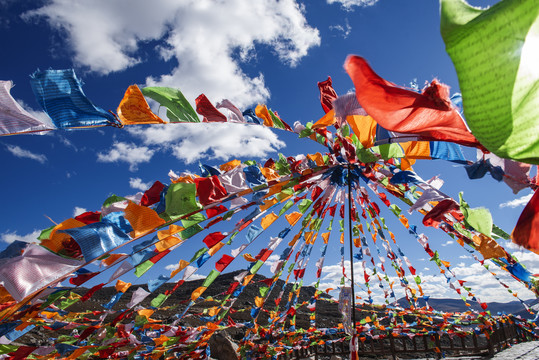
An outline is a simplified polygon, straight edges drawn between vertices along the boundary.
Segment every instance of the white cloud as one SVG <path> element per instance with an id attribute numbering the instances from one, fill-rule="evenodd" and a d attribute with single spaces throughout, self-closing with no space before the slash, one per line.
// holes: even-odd
<path id="1" fill-rule="evenodd" d="M 444 247 L 455 243 L 453 242 L 455 241 L 450 240 L 447 241 L 440 246 Z"/>
<path id="2" fill-rule="evenodd" d="M 9 152 L 11 153 L 15 156 L 21 158 L 26 158 L 31 159 L 37 161 L 42 164 L 43 164 L 47 161 L 47 157 L 45 155 L 41 154 L 37 154 L 30 151 L 22 148 L 16 145 L 7 145 L 6 147 Z"/>
<path id="3" fill-rule="evenodd" d="M 34 230 L 33 232 L 25 235 L 20 235 L 16 232 L 7 232 L 0 234 L 0 240 L 6 243 L 11 243 L 17 240 L 27 242 L 35 242 L 40 234 L 42 232 L 39 230 Z"/>
<path id="4" fill-rule="evenodd" d="M 273 254 L 268 257 L 268 258 L 264 263 L 264 265 L 266 265 L 271 268 L 275 262 L 277 262 L 280 258 L 280 256 L 276 254 Z"/>
<path id="5" fill-rule="evenodd" d="M 27 12 L 22 17 L 26 19 L 45 18 L 51 26 L 65 32 L 76 63 L 98 73 L 105 74 L 126 69 L 144 61 L 155 54 L 142 55 L 139 51 L 141 46 L 151 41 L 156 41 L 155 49 L 164 60 L 173 60 L 177 65 L 170 73 L 146 79 L 148 84 L 181 88 L 187 98 L 192 100 L 201 93 L 205 93 L 211 100 L 216 101 L 227 98 L 241 106 L 263 101 L 270 96 L 262 74 L 245 74 L 240 65 L 256 56 L 256 46 L 263 45 L 271 49 L 282 62 L 294 66 L 307 54 L 309 49 L 320 44 L 320 38 L 318 30 L 309 26 L 304 15 L 304 8 L 294 0 L 232 0 L 228 1 L 206 0 L 188 0 L 179 2 L 172 0 L 143 1 L 121 0 L 116 1 L 100 0 L 85 1 L 53 0 L 41 8 Z"/>
<path id="6" fill-rule="evenodd" d="M 75 207 L 73 211 L 73 217 L 75 217 L 84 213 L 88 211 L 86 208 L 79 207 Z"/>
<path id="7" fill-rule="evenodd" d="M 517 300 L 512 294 L 508 292 L 490 272 L 477 262 L 462 262 L 450 268 L 456 275 L 457 279 L 466 281 L 464 286 L 470 287 L 473 294 L 483 302 L 508 302 Z M 426 295 L 435 298 L 459 298 L 457 292 L 449 287 L 445 277 L 438 273 L 439 270 L 435 269 L 433 274 L 427 267 L 416 273 L 421 279 L 421 285 Z M 486 261 L 492 271 L 522 299 L 534 298 L 534 294 L 514 279 L 508 272 L 503 270 L 490 261 Z M 320 283 L 320 290 L 331 288 L 336 289 L 341 286 L 342 268 L 340 264 L 324 266 Z M 539 273 L 539 255 L 523 249 L 512 254 L 533 274 Z M 366 289 L 364 285 L 363 267 L 361 262 L 354 262 L 354 272 L 357 295 L 367 299 Z M 384 294 L 376 277 L 372 276 L 371 264 L 367 262 L 367 273 L 371 275 L 370 282 L 373 300 L 378 303 L 384 303 Z M 393 270 L 386 263 L 386 268 L 390 283 L 394 282 L 393 288 L 397 299 L 404 297 L 404 291 L 400 281 Z M 406 270 L 406 276 L 412 287 L 417 290 L 413 276 Z M 350 262 L 345 260 L 346 275 L 350 278 Z M 338 297 L 338 290 L 329 293 L 334 297 Z M 451 277 L 455 287 L 460 288 L 459 284 Z M 389 290 L 387 282 L 383 281 L 384 289 Z M 461 290 L 463 295 L 467 295 L 466 290 Z M 345 280 L 348 287 L 349 281 Z M 383 273 L 379 273 L 383 278 Z"/>
<path id="8" fill-rule="evenodd" d="M 355 6 L 362 7 L 371 6 L 377 3 L 378 0 L 327 0 L 327 3 L 330 4 L 337 3 L 341 5 L 343 9 L 348 10 L 346 11 L 351 11 L 353 10 Z"/>
<path id="9" fill-rule="evenodd" d="M 204 158 L 210 157 L 214 159 L 226 160 L 233 157 L 249 156 L 256 158 L 266 157 L 268 153 L 274 152 L 286 145 L 270 129 L 260 126 L 226 123 L 202 123 L 198 124 L 155 125 L 144 128 L 128 128 L 129 133 L 141 139 L 146 146 L 165 146 L 175 157 L 188 163 Z"/>
<path id="10" fill-rule="evenodd" d="M 529 201 L 533 195 L 533 193 L 530 194 L 526 195 L 525 195 L 519 198 L 499 204 L 500 209 L 501 208 L 508 207 L 515 208 L 517 207 L 526 205 Z"/>
<path id="11" fill-rule="evenodd" d="M 170 264 L 166 266 L 165 267 L 164 269 L 171 272 L 171 271 L 175 270 L 178 266 L 178 264 Z"/>
<path id="12" fill-rule="evenodd" d="M 349 36 L 352 30 L 352 28 L 349 23 L 347 18 L 346 18 L 344 26 L 340 24 L 330 26 L 329 29 L 332 30 L 339 32 L 341 36 L 345 39 Z"/>
<path id="13" fill-rule="evenodd" d="M 144 146 L 138 146 L 132 143 L 114 142 L 112 148 L 106 153 L 98 153 L 97 162 L 118 162 L 122 161 L 128 163 L 130 171 L 136 171 L 139 164 L 149 162 L 156 151 Z"/>
<path id="14" fill-rule="evenodd" d="M 149 183 L 145 183 L 139 178 L 130 178 L 129 183 L 129 184 L 131 188 L 139 190 L 144 191 L 148 190 L 151 186 L 153 184 Z"/>

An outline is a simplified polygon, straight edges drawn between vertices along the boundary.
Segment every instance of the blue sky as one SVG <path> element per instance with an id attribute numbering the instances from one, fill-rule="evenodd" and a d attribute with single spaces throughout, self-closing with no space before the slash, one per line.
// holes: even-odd
<path id="1" fill-rule="evenodd" d="M 98 106 L 115 111 L 127 87 L 132 84 L 179 87 L 192 102 L 201 93 L 205 93 L 213 103 L 227 97 L 242 108 L 264 102 L 289 123 L 315 121 L 323 115 L 316 84 L 331 75 L 337 94 L 344 94 L 354 88 L 342 65 L 348 53 L 364 56 L 380 75 L 396 84 L 407 86 L 414 80 L 421 86 L 436 77 L 458 92 L 458 80 L 439 33 L 439 6 L 437 1 L 335 0 L 303 2 L 292 0 L 179 1 L 85 1 L 76 3 L 64 0 L 21 2 L 0 0 L 1 43 L 4 55 L 0 60 L 0 79 L 14 81 L 13 96 L 28 110 L 43 116 L 29 86 L 29 75 L 37 69 L 61 69 L 73 67 L 83 81 L 85 94 Z M 188 124 L 163 126 L 133 126 L 128 129 L 105 128 L 81 131 L 57 131 L 44 135 L 26 135 L 0 138 L 0 161 L 4 170 L 0 182 L 4 203 L 0 211 L 0 248 L 17 239 L 31 240 L 37 231 L 51 225 L 49 218 L 59 222 L 83 210 L 98 210 L 109 194 L 126 195 L 143 190 L 156 179 L 168 183 L 168 171 L 196 171 L 198 162 L 217 165 L 235 158 L 264 160 L 281 152 L 288 156 L 325 150 L 320 146 L 287 133 L 254 126 Z M 530 195 L 526 189 L 515 196 L 507 186 L 492 179 L 469 180 L 463 167 L 442 161 L 419 161 L 414 168 L 425 180 L 438 174 L 446 181 L 441 190 L 457 199 L 460 190 L 472 207 L 485 206 L 491 210 L 496 224 L 510 233 L 523 207 L 522 197 Z M 486 272 L 482 273 L 459 245 L 447 242 L 448 238 L 443 232 L 426 229 L 427 234 L 444 259 L 451 261 L 459 278 L 468 280 L 483 300 L 504 301 L 513 299 Z M 416 240 L 404 233 L 401 246 L 426 281 L 425 288 L 435 297 L 455 296 L 444 285 Z M 539 262 L 535 254 L 504 244 L 534 273 L 538 272 Z M 339 271 L 330 266 L 324 274 L 326 286 L 335 284 Z M 339 255 L 329 253 L 325 265 L 338 264 Z M 474 6 L 489 6 L 497 1 L 470 1 Z M 475 159 L 475 150 L 465 150 L 468 158 Z M 522 299 L 531 297 L 531 293 L 519 290 Z M 418 225 L 422 220 L 415 215 L 410 218 Z M 163 266 L 178 261 L 163 259 Z M 516 290 L 521 288 L 507 280 Z"/>

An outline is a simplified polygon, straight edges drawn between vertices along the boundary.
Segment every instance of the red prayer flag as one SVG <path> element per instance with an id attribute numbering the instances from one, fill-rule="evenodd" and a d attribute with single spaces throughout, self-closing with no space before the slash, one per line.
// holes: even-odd
<path id="1" fill-rule="evenodd" d="M 103 283 L 96 285 L 89 290 L 88 291 L 86 294 L 81 297 L 80 301 L 84 302 L 85 301 L 86 301 L 97 291 L 102 288 L 105 284 Z"/>
<path id="2" fill-rule="evenodd" d="M 435 80 L 420 94 L 416 92 L 399 87 L 392 83 L 383 79 L 373 71 L 364 58 L 357 56 L 349 56 L 343 66 L 355 84 L 357 100 L 365 110 L 379 125 L 388 130 L 396 132 L 418 134 L 422 140 L 433 140 L 453 142 L 468 146 L 481 146 L 477 140 L 468 129 L 457 109 L 451 102 L 449 98 L 449 89 L 447 85 L 442 84 Z"/>
<path id="3" fill-rule="evenodd" d="M 207 98 L 204 94 L 200 94 L 195 100 L 197 113 L 198 113 L 204 117 L 203 120 L 205 122 L 227 122 L 227 117 L 216 109 Z"/>
<path id="4" fill-rule="evenodd" d="M 92 272 L 90 273 L 85 273 L 79 274 L 75 277 L 71 277 L 69 280 L 69 283 L 75 285 L 75 286 L 79 286 L 99 274 L 101 273 L 99 272 Z"/>
<path id="5" fill-rule="evenodd" d="M 75 217 L 74 219 L 79 221 L 87 225 L 92 223 L 99 222 L 100 220 L 101 213 L 96 211 L 97 212 L 93 212 L 89 211 L 90 212 L 85 212 Z"/>
<path id="6" fill-rule="evenodd" d="M 224 206 L 222 205 L 217 205 L 219 206 L 216 206 L 206 209 L 206 214 L 208 218 L 211 218 L 217 215 L 225 212 L 229 210 Z"/>
<path id="7" fill-rule="evenodd" d="M 332 102 L 338 97 L 335 91 L 332 86 L 332 79 L 328 76 L 327 80 L 317 83 L 320 91 L 320 101 L 323 109 L 327 114 L 333 107 Z"/>
<path id="8" fill-rule="evenodd" d="M 234 257 L 224 254 L 223 254 L 221 258 L 221 259 L 216 262 L 215 267 L 217 271 L 222 272 L 234 259 Z"/>
<path id="9" fill-rule="evenodd" d="M 216 201 L 226 196 L 227 194 L 226 190 L 221 183 L 219 179 L 216 175 L 206 178 L 202 177 L 194 179 L 196 186 L 197 194 L 199 198 L 199 202 L 204 206 Z"/>
<path id="10" fill-rule="evenodd" d="M 522 212 L 512 233 L 511 237 L 513 242 L 530 250 L 539 255 L 539 192 L 536 191 Z"/>
<path id="11" fill-rule="evenodd" d="M 463 217 L 460 211 L 460 206 L 452 199 L 444 199 L 437 204 L 433 209 L 426 214 L 423 220 L 423 224 L 426 226 L 431 226 L 437 228 L 441 221 L 445 221 L 444 215 L 449 212 L 459 220 L 462 220 Z"/>
<path id="12" fill-rule="evenodd" d="M 215 233 L 211 233 L 206 236 L 203 241 L 206 245 L 210 249 L 226 237 L 225 235 L 224 235 L 220 232 L 213 232 Z"/>
<path id="13" fill-rule="evenodd" d="M 154 204 L 160 201 L 161 193 L 165 186 L 161 182 L 157 181 L 144 193 L 144 194 L 141 199 L 140 204 L 140 205 L 145 206 L 149 206 Z"/>

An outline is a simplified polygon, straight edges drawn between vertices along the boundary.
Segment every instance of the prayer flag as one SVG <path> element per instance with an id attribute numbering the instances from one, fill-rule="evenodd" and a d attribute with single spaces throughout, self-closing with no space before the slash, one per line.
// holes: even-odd
<path id="1" fill-rule="evenodd" d="M 30 83 L 38 102 L 46 113 L 49 115 L 56 127 L 61 128 L 66 128 L 96 126 L 113 125 L 119 124 L 114 115 L 96 106 L 87 98 L 82 89 L 81 81 L 77 78 L 73 69 L 67 69 L 65 70 L 56 70 L 36 71 L 31 77 Z"/>

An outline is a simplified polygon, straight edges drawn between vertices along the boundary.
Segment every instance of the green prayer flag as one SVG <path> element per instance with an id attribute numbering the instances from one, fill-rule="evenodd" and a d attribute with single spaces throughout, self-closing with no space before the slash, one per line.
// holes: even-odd
<path id="1" fill-rule="evenodd" d="M 127 199 L 123 197 L 113 194 L 108 198 L 105 201 L 102 206 L 103 208 L 107 208 L 108 207 L 114 203 L 124 201 L 128 200 Z"/>
<path id="2" fill-rule="evenodd" d="M 492 234 L 497 236 L 506 240 L 510 240 L 510 235 L 500 228 L 494 224 L 493 223 L 492 230 Z"/>
<path id="3" fill-rule="evenodd" d="M 65 300 L 61 301 L 60 305 L 58 307 L 63 310 L 74 304 L 80 300 L 80 298 L 76 298 L 72 299 L 66 298 Z"/>
<path id="4" fill-rule="evenodd" d="M 150 269 L 154 264 L 152 261 L 148 260 L 145 261 L 137 266 L 136 267 L 135 272 L 135 276 L 140 277 Z"/>
<path id="5" fill-rule="evenodd" d="M 199 224 L 191 226 L 190 227 L 182 231 L 181 230 L 180 237 L 184 240 L 185 240 L 195 235 L 203 230 L 203 229 Z"/>
<path id="6" fill-rule="evenodd" d="M 198 258 L 208 251 L 208 248 L 206 247 L 199 249 L 194 255 L 189 262 L 191 263 L 195 262 Z"/>
<path id="7" fill-rule="evenodd" d="M 293 200 L 290 200 L 283 206 L 279 212 L 279 216 L 282 216 L 287 210 L 291 208 L 294 204 Z"/>
<path id="8" fill-rule="evenodd" d="M 264 263 L 263 261 L 259 260 L 253 265 L 254 266 L 250 269 L 250 273 L 252 274 L 256 274 L 257 272 Z"/>
<path id="9" fill-rule="evenodd" d="M 163 293 L 161 293 L 153 299 L 152 298 L 151 305 L 151 306 L 157 308 L 161 307 L 164 302 L 170 296 L 168 296 Z"/>
<path id="10" fill-rule="evenodd" d="M 220 274 L 220 272 L 214 269 L 213 268 L 208 276 L 207 276 L 202 285 L 204 287 L 209 287 Z"/>
<path id="11" fill-rule="evenodd" d="M 196 185 L 191 183 L 176 183 L 170 185 L 165 196 L 165 203 L 166 201 L 165 212 L 170 216 L 179 216 L 191 213 L 201 208 L 201 207 L 196 200 Z"/>
<path id="12" fill-rule="evenodd" d="M 44 229 L 43 229 L 37 238 L 39 240 L 45 240 L 50 238 L 50 235 L 55 226 L 56 225 L 53 225 L 48 228 Z"/>
<path id="13" fill-rule="evenodd" d="M 283 156 L 285 155 L 279 154 L 279 159 L 275 164 L 275 168 L 277 172 L 280 176 L 288 175 L 291 174 L 290 167 L 286 158 L 286 157 Z"/>
<path id="14" fill-rule="evenodd" d="M 259 288 L 259 293 L 261 297 L 265 297 L 267 294 L 269 290 L 269 287 L 264 286 Z"/>
<path id="15" fill-rule="evenodd" d="M 392 158 L 400 158 L 404 157 L 404 153 L 400 145 L 396 143 L 392 143 L 390 144 L 384 144 L 377 146 L 372 147 L 371 149 L 375 152 L 380 154 L 384 160 L 388 160 Z"/>
<path id="16" fill-rule="evenodd" d="M 285 127 L 282 121 L 281 120 L 272 110 L 268 109 L 268 113 L 269 113 L 271 118 L 273 122 L 274 128 L 285 129 Z"/>
<path id="17" fill-rule="evenodd" d="M 490 237 L 492 230 L 493 226 L 493 222 L 491 214 L 489 210 L 485 208 L 476 208 L 470 209 L 467 203 L 464 201 L 462 192 L 459 193 L 460 205 L 460 209 L 464 216 L 466 225 L 471 227 L 480 232 Z"/>
<path id="18" fill-rule="evenodd" d="M 195 214 L 194 214 L 186 219 L 182 219 L 181 222 L 182 222 L 182 226 L 186 228 L 190 227 L 203 221 L 206 220 L 206 216 L 202 213 L 200 212 Z"/>
<path id="19" fill-rule="evenodd" d="M 473 134 L 488 150 L 499 156 L 539 165 L 539 143 L 537 139 L 539 135 L 539 74 L 537 68 L 539 61 L 538 41 L 539 29 L 539 2 L 535 0 L 501 1 L 487 9 L 481 9 L 470 6 L 464 0 L 441 0 L 441 32 L 447 51 L 455 66 L 462 94 L 463 108 L 467 123 Z"/>
<path id="20" fill-rule="evenodd" d="M 304 199 L 298 204 L 298 208 L 299 210 L 302 214 L 306 212 L 309 207 L 312 203 L 312 200 L 308 199 Z"/>
<path id="21" fill-rule="evenodd" d="M 16 345 L 0 344 L 0 354 L 7 354 L 13 352 L 14 352 L 20 347 Z"/>
<path id="22" fill-rule="evenodd" d="M 158 102 L 162 106 L 167 107 L 167 116 L 171 122 L 201 122 L 197 114 L 180 90 L 167 87 L 147 87 L 142 89 L 141 90 L 143 95 L 147 96 Z"/>

